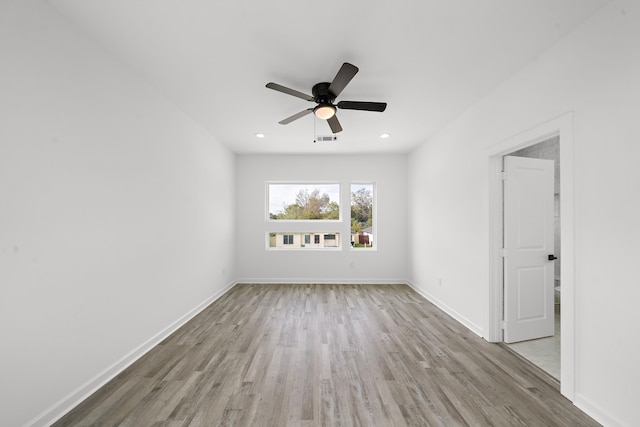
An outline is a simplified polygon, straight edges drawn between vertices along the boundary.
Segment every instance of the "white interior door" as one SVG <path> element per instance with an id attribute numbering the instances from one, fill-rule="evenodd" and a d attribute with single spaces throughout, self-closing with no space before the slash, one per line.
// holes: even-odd
<path id="1" fill-rule="evenodd" d="M 504 161 L 505 178 L 504 183 L 504 341 L 510 343 L 554 335 L 554 262 L 548 258 L 554 255 L 554 225 L 553 221 L 554 161 L 550 160 L 505 156 Z"/>

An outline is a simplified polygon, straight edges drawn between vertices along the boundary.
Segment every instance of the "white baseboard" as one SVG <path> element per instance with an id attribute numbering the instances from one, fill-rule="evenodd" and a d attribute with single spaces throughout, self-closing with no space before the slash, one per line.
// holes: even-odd
<path id="1" fill-rule="evenodd" d="M 467 328 L 479 336 L 484 338 L 484 329 L 480 326 L 471 321 L 459 313 L 454 310 L 443 302 L 415 284 L 411 282 L 406 282 L 409 286 L 413 288 L 416 292 L 426 299 L 432 303 L 459 322 Z"/>
<path id="2" fill-rule="evenodd" d="M 337 278 L 331 279 L 324 278 L 318 279 L 311 279 L 307 277 L 303 278 L 257 278 L 241 278 L 236 280 L 236 283 L 257 284 L 407 284 L 407 280 L 389 279 L 352 279 L 354 278 L 344 279 Z"/>
<path id="3" fill-rule="evenodd" d="M 33 427 L 48 426 L 52 424 L 63 416 L 141 357 L 219 298 L 231 289 L 237 282 L 233 281 L 165 328 L 103 371 L 95 377 L 73 392 L 56 403 L 26 424 L 25 426 Z"/>
<path id="4" fill-rule="evenodd" d="M 579 393 L 575 393 L 574 405 L 580 409 L 599 423 L 608 427 L 622 427 L 625 425 L 587 398 Z"/>

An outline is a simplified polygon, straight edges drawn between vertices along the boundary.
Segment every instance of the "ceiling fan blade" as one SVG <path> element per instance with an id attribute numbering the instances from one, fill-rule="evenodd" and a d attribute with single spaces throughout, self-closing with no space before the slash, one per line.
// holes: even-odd
<path id="1" fill-rule="evenodd" d="M 379 102 L 369 102 L 347 101 L 340 101 L 336 106 L 341 109 L 358 110 L 373 111 L 382 112 L 386 110 L 387 103 Z"/>
<path id="2" fill-rule="evenodd" d="M 279 124 L 285 125 L 311 113 L 314 110 L 311 108 L 302 111 L 291 116 L 280 121 Z"/>
<path id="3" fill-rule="evenodd" d="M 333 133 L 336 134 L 342 131 L 343 130 L 338 119 L 336 115 L 333 115 L 331 118 L 327 119 L 327 121 Z"/>
<path id="4" fill-rule="evenodd" d="M 314 101 L 314 98 L 311 96 L 295 90 L 283 86 L 276 83 L 271 82 L 266 85 L 266 87 L 286 94 L 287 94 L 310 101 Z"/>
<path id="5" fill-rule="evenodd" d="M 336 97 L 341 93 L 348 83 L 349 83 L 359 70 L 356 66 L 345 62 L 340 69 L 330 85 L 328 90 Z"/>

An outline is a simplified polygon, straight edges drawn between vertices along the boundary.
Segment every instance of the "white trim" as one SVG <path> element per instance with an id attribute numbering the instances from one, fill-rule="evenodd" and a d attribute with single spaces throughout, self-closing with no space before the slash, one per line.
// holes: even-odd
<path id="1" fill-rule="evenodd" d="M 25 425 L 31 427 L 48 426 L 54 423 L 96 391 L 123 371 L 157 345 L 177 330 L 236 285 L 236 281 L 230 283 L 222 289 L 211 296 L 162 330 L 142 344 L 130 352 L 73 392 L 48 408 Z"/>
<path id="2" fill-rule="evenodd" d="M 457 321 L 480 337 L 484 337 L 484 331 L 481 326 L 476 324 L 459 313 L 420 287 L 413 283 L 407 282 L 410 287 L 424 298 L 435 305 L 446 313 L 452 317 Z"/>
<path id="3" fill-rule="evenodd" d="M 498 173 L 501 169 L 502 156 L 547 139 L 555 135 L 559 135 L 560 143 L 560 158 L 561 188 L 560 192 L 562 200 L 561 219 L 562 246 L 561 251 L 562 266 L 561 275 L 562 290 L 561 343 L 561 393 L 570 400 L 574 401 L 575 387 L 576 348 L 575 341 L 575 257 L 574 232 L 574 195 L 573 112 L 569 112 L 490 147 L 488 151 L 489 175 L 489 300 L 487 329 L 489 342 L 502 341 L 502 333 L 500 326 L 502 315 L 503 294 L 502 289 L 502 260 L 500 253 L 502 246 L 502 182 Z"/>
<path id="4" fill-rule="evenodd" d="M 338 252 L 342 251 L 341 245 L 334 247 L 267 247 L 266 250 L 276 252 Z"/>
<path id="5" fill-rule="evenodd" d="M 574 404 L 585 413 L 604 426 L 613 427 L 621 427 L 625 425 L 624 423 L 620 421 L 587 398 L 579 393 L 575 393 L 575 399 Z"/>
<path id="6" fill-rule="evenodd" d="M 503 342 L 503 332 L 501 324 L 503 317 L 503 297 L 501 284 L 503 283 L 503 241 L 502 236 L 503 218 L 502 201 L 503 195 L 502 166 L 502 156 L 493 156 L 489 158 L 489 189 L 488 193 L 489 199 L 488 203 L 489 209 L 489 302 L 487 333 L 486 339 L 490 342 Z"/>
<path id="7" fill-rule="evenodd" d="M 337 278 L 317 278 L 315 279 L 307 277 L 292 278 L 290 277 L 283 277 L 281 278 L 240 278 L 236 280 L 236 283 L 241 284 L 263 284 L 267 285 L 274 284 L 319 284 L 323 285 L 348 284 L 361 284 L 382 285 L 386 284 L 401 285 L 408 284 L 407 280 L 389 279 L 371 279 Z"/>

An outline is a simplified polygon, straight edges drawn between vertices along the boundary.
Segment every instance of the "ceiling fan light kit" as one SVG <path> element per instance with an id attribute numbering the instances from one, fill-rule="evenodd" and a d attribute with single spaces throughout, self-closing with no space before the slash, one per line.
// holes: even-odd
<path id="1" fill-rule="evenodd" d="M 337 109 L 372 111 L 383 112 L 388 104 L 380 102 L 341 101 L 334 105 L 334 101 L 359 70 L 356 66 L 348 63 L 344 63 L 334 78 L 332 82 L 322 82 L 315 84 L 312 88 L 312 96 L 303 93 L 272 82 L 268 83 L 265 87 L 318 104 L 316 107 L 304 110 L 280 121 L 280 124 L 285 125 L 294 121 L 313 112 L 318 118 L 326 120 L 334 134 L 343 131 L 336 115 Z"/>
<path id="2" fill-rule="evenodd" d="M 314 114 L 319 118 L 324 120 L 328 120 L 330 118 L 335 115 L 336 109 L 333 105 L 327 104 L 320 104 L 314 108 Z"/>

